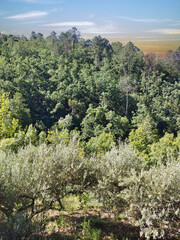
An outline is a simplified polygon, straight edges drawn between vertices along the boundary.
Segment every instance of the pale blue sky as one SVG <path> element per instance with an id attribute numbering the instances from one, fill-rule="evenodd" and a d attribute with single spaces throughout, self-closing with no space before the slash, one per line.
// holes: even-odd
<path id="1" fill-rule="evenodd" d="M 137 42 L 158 41 L 180 42 L 180 0 L 88 0 L 0 0 L 0 32 L 29 36 L 32 31 L 43 33 L 46 36 L 50 34 L 53 30 L 59 34 L 75 26 L 81 31 L 82 36 L 91 37 L 95 35 L 101 35 L 109 39 L 126 41 L 127 40 L 133 40 Z"/>

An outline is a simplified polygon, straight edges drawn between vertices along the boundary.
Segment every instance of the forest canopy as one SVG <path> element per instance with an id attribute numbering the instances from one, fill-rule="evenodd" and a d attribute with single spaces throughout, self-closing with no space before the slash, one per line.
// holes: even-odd
<path id="1" fill-rule="evenodd" d="M 165 132 L 172 133 L 176 136 L 180 128 L 179 108 L 180 94 L 179 76 L 180 72 L 180 47 L 174 52 L 169 50 L 165 59 L 159 58 L 152 54 L 144 55 L 131 41 L 124 45 L 119 42 L 113 42 L 111 45 L 108 40 L 99 36 L 95 37 L 91 40 L 86 40 L 82 39 L 79 32 L 76 28 L 73 28 L 66 32 L 62 33 L 58 36 L 54 31 L 45 39 L 41 33 L 32 32 L 29 40 L 24 36 L 19 37 L 11 35 L 0 35 L 0 90 L 2 101 L 4 92 L 9 102 L 9 111 L 11 118 L 17 119 L 22 130 L 31 124 L 37 128 L 38 132 L 49 129 L 60 120 L 71 117 L 71 122 L 68 126 L 69 130 L 78 129 L 82 134 L 85 139 L 97 136 L 103 132 L 110 132 L 115 135 L 116 139 L 120 138 L 124 140 L 129 134 L 132 129 L 136 129 L 147 117 L 153 129 L 157 130 L 159 137 L 164 136 Z M 86 132 L 88 127 L 89 134 Z"/>

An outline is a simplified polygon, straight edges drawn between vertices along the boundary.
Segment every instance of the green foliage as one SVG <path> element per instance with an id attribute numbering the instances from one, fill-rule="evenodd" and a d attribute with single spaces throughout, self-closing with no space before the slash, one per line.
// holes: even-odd
<path id="1" fill-rule="evenodd" d="M 83 130 L 83 136 L 85 139 L 95 136 L 99 135 L 103 130 L 106 124 L 106 118 L 105 113 L 108 111 L 107 108 L 103 107 L 99 107 L 95 109 L 94 109 L 91 104 L 87 111 L 86 117 L 84 118 L 82 122 Z"/>
<path id="2" fill-rule="evenodd" d="M 62 142 L 68 143 L 69 141 L 70 136 L 69 135 L 69 131 L 66 129 L 65 129 L 61 131 L 57 129 L 54 130 L 54 131 L 49 130 L 46 138 L 46 142 L 49 143 L 54 144 L 58 144 Z"/>
<path id="3" fill-rule="evenodd" d="M 178 238 L 179 234 L 176 230 L 178 229 L 179 209 L 179 195 L 180 197 L 179 189 L 180 177 L 179 166 L 179 157 L 177 158 L 171 159 L 171 162 L 166 161 L 166 166 L 160 163 L 157 167 L 152 167 L 147 170 L 143 169 L 143 160 L 138 158 L 136 153 L 132 149 L 127 146 L 120 145 L 117 149 L 114 148 L 110 151 L 101 156 L 101 157 L 96 164 L 98 169 L 98 186 L 96 190 L 97 195 L 107 208 L 115 208 L 116 213 L 126 210 L 127 213 L 135 217 L 137 226 L 140 227 L 141 236 L 143 236 L 147 239 L 154 238 L 152 239 L 161 238 L 167 238 L 173 234 Z"/>
<path id="4" fill-rule="evenodd" d="M 158 134 L 157 129 L 153 129 L 152 124 L 149 117 L 147 115 L 147 118 L 140 124 L 136 130 L 133 129 L 130 133 L 129 136 L 129 141 L 132 146 L 139 151 L 139 154 L 145 158 L 145 161 L 147 158 L 147 162 L 149 156 L 151 145 L 152 144 L 157 141 L 159 137 Z"/>
<path id="5" fill-rule="evenodd" d="M 94 108 L 90 105 L 87 111 L 87 113 L 85 117 L 82 122 L 82 135 L 84 139 L 87 139 L 91 137 L 97 136 L 104 132 L 107 132 L 113 134 L 117 137 L 121 137 L 122 138 L 125 136 L 129 129 L 129 122 L 127 118 L 126 117 L 122 117 L 118 115 L 113 111 L 108 111 L 107 107 L 106 106 L 102 107 L 100 106 L 96 108 Z"/>
<path id="6" fill-rule="evenodd" d="M 31 124 L 31 126 L 30 124 L 25 135 L 24 141 L 26 145 L 31 144 L 36 145 L 38 141 L 38 136 L 36 128 Z"/>
<path id="7" fill-rule="evenodd" d="M 17 150 L 18 146 L 17 142 L 15 138 L 5 138 L 7 139 L 2 139 L 0 142 L 0 150 L 7 152 L 11 150 L 13 151 Z"/>
<path id="8" fill-rule="evenodd" d="M 12 112 L 10 109 L 9 94 L 7 93 L 3 93 L 0 98 L 0 139 L 5 138 L 13 137 L 15 134 L 20 128 L 19 121 L 16 119 L 12 117 Z"/>
<path id="9" fill-rule="evenodd" d="M 26 103 L 25 105 L 25 100 L 23 99 L 22 95 L 17 92 L 14 96 L 13 99 L 10 99 L 9 106 L 12 113 L 12 117 L 16 119 L 18 119 L 20 125 L 24 128 L 29 124 L 30 124 L 30 110 L 28 109 Z"/>
<path id="10" fill-rule="evenodd" d="M 55 223 L 59 226 L 63 228 L 66 227 L 66 222 L 63 215 L 60 215 L 58 219 L 55 220 Z"/>
<path id="11" fill-rule="evenodd" d="M 89 187 L 96 182 L 96 180 L 93 169 L 90 162 L 83 158 L 83 154 L 78 142 L 74 139 L 71 139 L 67 145 L 63 142 L 55 146 L 42 144 L 38 147 L 31 145 L 21 149 L 16 154 L 12 153 L 6 154 L 1 151 L 0 162 L 0 169 L 1 173 L 0 178 L 0 210 L 4 213 L 7 218 L 15 216 L 16 213 L 21 213 L 27 215 L 27 217 L 31 219 L 35 215 L 43 211 L 53 207 L 53 203 L 58 201 L 61 209 L 62 207 L 61 199 L 68 194 L 83 192 Z"/>
<path id="12" fill-rule="evenodd" d="M 141 174 L 133 179 L 132 182 L 131 188 L 127 191 L 125 196 L 129 198 L 129 202 L 131 203 L 132 213 L 135 217 L 137 221 L 136 223 L 140 228 L 141 232 L 141 236 L 143 236 L 147 239 L 153 238 L 154 239 L 160 238 L 167 239 L 172 233 L 179 239 L 179 233 L 174 229 L 178 229 L 178 220 L 180 216 L 179 209 L 179 202 L 180 190 L 179 186 L 180 178 L 180 171 L 179 160 L 167 164 L 166 166 L 161 165 L 158 167 L 152 168 L 147 171 L 141 171 Z"/>
<path id="13" fill-rule="evenodd" d="M 179 49 L 174 52 L 169 52 L 168 59 L 165 60 L 159 59 L 152 55 L 144 56 L 140 50 L 131 42 L 124 45 L 119 42 L 110 44 L 108 40 L 98 35 L 91 40 L 86 41 L 80 37 L 80 33 L 75 27 L 68 31 L 63 33 L 58 36 L 56 32 L 51 32 L 50 36 L 45 39 L 41 33 L 32 32 L 30 41 L 24 37 L 20 38 L 13 36 L 0 36 L 1 47 L 0 56 L 0 93 L 10 92 L 9 101 L 9 105 L 12 118 L 18 119 L 20 125 L 24 128 L 28 125 L 33 124 L 39 131 L 46 131 L 52 127 L 60 119 L 64 119 L 69 115 L 72 119 L 71 125 L 67 127 L 71 130 L 77 128 L 82 132 L 85 139 L 92 137 L 97 136 L 103 132 L 111 132 L 115 137 L 124 139 L 128 136 L 130 129 L 129 124 L 132 120 L 138 124 L 149 115 L 162 137 L 166 131 L 176 134 L 179 130 L 180 114 L 178 106 L 180 97 L 179 76 Z M 107 107 L 109 114 L 104 110 L 105 118 L 96 123 L 96 116 L 95 119 L 95 128 L 88 131 L 85 126 L 92 123 L 87 111 L 90 104 L 98 111 L 104 112 L 101 108 Z M 110 120 L 107 115 L 114 115 Z M 105 129 L 108 123 L 108 129 Z"/>
<path id="14" fill-rule="evenodd" d="M 81 208 L 84 208 L 88 202 L 89 198 L 89 193 L 82 193 L 84 194 L 80 194 L 79 199 L 80 204 Z"/>
<path id="15" fill-rule="evenodd" d="M 150 76 L 146 76 L 146 72 L 143 74 L 141 82 L 141 94 L 139 97 L 139 101 L 137 105 L 138 109 L 133 121 L 139 124 L 148 114 L 156 126 L 162 137 L 165 131 L 176 133 L 179 131 L 179 109 L 180 89 L 179 82 L 178 78 L 171 77 L 166 75 L 162 73 L 161 74 L 157 71 L 152 73 Z"/>
<path id="16" fill-rule="evenodd" d="M 119 212 L 130 206 L 142 234 L 146 238 L 167 238 L 177 225 L 179 214 L 179 179 L 180 123 L 180 87 L 179 48 L 175 51 L 169 51 L 166 59 L 161 59 L 151 54 L 145 56 L 131 41 L 125 45 L 119 42 L 110 44 L 108 40 L 99 36 L 87 41 L 81 38 L 79 32 L 75 27 L 59 36 L 54 31 L 45 40 L 41 33 L 32 32 L 30 40 L 24 37 L 19 38 L 14 36 L 0 35 L 0 210 L 5 218 L 7 229 L 13 229 L 7 239 L 26 237 L 25 233 L 33 223 L 32 218 L 40 212 L 57 206 L 56 201 L 62 207 L 61 199 L 70 194 L 76 194 L 82 197 L 85 204 L 87 193 L 92 190 L 106 207 L 115 209 Z M 91 229 L 91 222 L 84 221 L 82 236 L 85 239 L 99 239 L 101 234 L 97 231 Z M 122 144 L 116 145 L 119 139 L 123 140 L 128 139 L 129 145 Z"/>
<path id="17" fill-rule="evenodd" d="M 129 146 L 124 144 L 120 144 L 108 151 L 97 156 L 93 154 L 90 159 L 84 157 L 84 153 L 76 137 L 70 138 L 68 142 L 60 141 L 59 144 L 55 144 L 34 146 L 31 144 L 21 149 L 16 153 L 10 153 L 0 152 L 0 210 L 4 215 L 7 221 L 8 226 L 19 236 L 26 230 L 26 226 L 30 226 L 32 217 L 43 211 L 53 208 L 57 208 L 59 202 L 59 209 L 62 209 L 62 199 L 66 196 L 70 196 L 77 193 L 81 199 L 83 204 L 87 203 L 89 190 L 95 194 L 104 205 L 108 209 L 112 208 L 118 213 L 129 209 L 129 213 L 134 216 L 142 234 L 147 238 L 154 237 L 166 237 L 175 234 L 173 228 L 177 228 L 179 213 L 179 178 L 180 174 L 179 157 L 175 160 L 167 161 L 165 166 L 159 162 L 158 166 L 149 168 L 148 170 L 143 170 L 143 159 L 139 158 L 136 152 Z M 82 237 L 88 236 L 88 239 L 100 239 L 100 232 L 91 227 L 91 222 L 85 221 L 82 227 Z M 179 146 L 179 135 L 175 140 L 175 147 Z M 18 232 L 17 227 L 21 225 L 22 232 Z M 171 136 L 166 135 L 164 141 L 171 138 Z M 62 218 L 58 224 L 64 224 Z"/>
<path id="18" fill-rule="evenodd" d="M 72 124 L 72 116 L 70 116 L 69 114 L 64 117 L 66 118 L 63 118 L 61 117 L 58 122 L 58 128 L 62 130 L 65 129 L 70 129 L 70 128 Z"/>
<path id="19" fill-rule="evenodd" d="M 86 220 L 86 218 L 85 218 L 83 223 L 82 224 L 82 233 L 80 234 L 80 238 L 83 240 L 99 240 L 101 235 L 101 230 L 98 230 L 91 227 L 91 222 L 90 220 Z"/>
<path id="20" fill-rule="evenodd" d="M 39 144 L 45 143 L 46 141 L 46 133 L 43 131 L 40 132 L 38 138 L 39 136 Z"/>
<path id="21" fill-rule="evenodd" d="M 102 153 L 108 151 L 112 148 L 113 144 L 115 144 L 114 137 L 111 133 L 108 133 L 102 132 L 99 136 L 95 137 L 91 137 L 89 141 L 87 143 L 85 147 L 85 150 L 89 153 Z"/>
<path id="22" fill-rule="evenodd" d="M 3 239 L 16 239 L 31 238 L 35 238 L 39 235 L 37 234 L 44 229 L 44 223 L 40 218 L 38 219 L 32 219 L 27 220 L 26 216 L 20 213 L 16 213 L 15 215 L 8 218 L 4 224 L 5 231 L 2 230 L 1 235 L 2 233 Z"/>
<path id="23" fill-rule="evenodd" d="M 125 209 L 128 205 L 122 193 L 125 189 L 129 187 L 130 181 L 131 176 L 136 172 L 140 172 L 142 162 L 137 156 L 136 152 L 128 146 L 121 143 L 118 147 L 113 147 L 110 151 L 105 153 L 98 161 L 97 166 L 99 169 L 98 182 L 98 186 L 96 192 L 99 198 L 107 207 L 116 207 L 116 212 L 120 212 Z"/>
<path id="24" fill-rule="evenodd" d="M 177 159 L 179 150 L 180 150 L 180 143 L 178 142 L 179 136 L 179 134 L 177 138 L 174 138 L 173 134 L 169 134 L 167 133 L 163 136 L 165 137 L 160 138 L 158 142 L 154 143 L 151 145 L 150 154 L 150 160 L 154 166 L 154 164 L 155 164 L 162 165 L 160 164 L 165 164 L 169 161 L 173 159 Z"/>
<path id="25" fill-rule="evenodd" d="M 25 141 L 25 133 L 26 135 L 25 131 L 21 131 L 21 130 L 16 133 L 15 134 L 13 138 L 6 138 L 1 140 L 0 143 L 0 150 L 1 150 L 7 153 L 10 151 L 14 151 L 17 152 L 19 148 L 23 147 L 25 144 L 24 139 Z"/>

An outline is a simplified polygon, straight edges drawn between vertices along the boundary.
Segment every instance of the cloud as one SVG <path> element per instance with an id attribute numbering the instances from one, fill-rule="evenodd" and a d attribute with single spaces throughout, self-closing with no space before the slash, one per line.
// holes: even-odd
<path id="1" fill-rule="evenodd" d="M 112 25 L 114 24 L 107 24 L 105 25 L 96 25 L 91 27 L 87 27 L 82 29 L 81 32 L 87 34 L 114 34 L 123 33 L 125 32 L 119 31 L 120 30 Z"/>
<path id="2" fill-rule="evenodd" d="M 128 17 L 122 16 L 118 16 L 118 18 L 121 18 L 119 19 L 135 22 L 140 22 L 151 23 L 164 22 L 168 22 L 173 20 L 169 19 L 141 19 Z"/>
<path id="3" fill-rule="evenodd" d="M 90 27 L 92 28 L 87 28 L 82 30 L 81 32 L 87 34 L 114 34 L 125 33 L 123 32 L 111 30 L 107 28 L 103 28 L 93 27 L 94 28 Z"/>
<path id="4" fill-rule="evenodd" d="M 6 18 L 9 19 L 15 19 L 19 20 L 20 19 L 33 18 L 42 17 L 48 15 L 48 12 L 36 11 L 33 11 L 25 13 L 12 16 Z"/>
<path id="5" fill-rule="evenodd" d="M 81 33 L 88 34 L 113 34 L 124 33 L 120 31 L 111 23 L 113 22 L 107 21 L 106 24 L 102 24 L 98 25 L 94 22 L 88 21 L 73 21 L 71 22 L 59 22 L 53 23 L 43 24 L 40 26 L 53 27 L 54 30 L 59 30 L 63 28 L 70 27 L 76 27 L 80 28 Z"/>
<path id="6" fill-rule="evenodd" d="M 180 34 L 180 29 L 153 29 L 151 30 L 146 31 L 149 32 L 154 33 L 167 34 Z"/>
<path id="7" fill-rule="evenodd" d="M 75 21 L 71 22 L 61 22 L 53 23 L 45 24 L 41 25 L 44 26 L 59 27 L 65 27 L 63 26 L 67 27 L 65 26 L 70 27 L 75 27 L 73 26 L 78 27 L 89 26 L 93 26 L 94 24 L 94 22 L 84 21 Z"/>
<path id="8" fill-rule="evenodd" d="M 54 8 L 47 11 L 50 12 L 56 12 L 59 11 L 60 12 L 64 9 L 60 7 L 61 8 Z"/>
<path id="9" fill-rule="evenodd" d="M 169 25 L 170 26 L 180 26 L 180 21 L 178 21 L 174 23 Z"/>

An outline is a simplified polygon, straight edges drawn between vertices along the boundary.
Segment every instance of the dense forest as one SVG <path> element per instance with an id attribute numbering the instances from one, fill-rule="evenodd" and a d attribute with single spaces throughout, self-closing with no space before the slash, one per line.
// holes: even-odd
<path id="1" fill-rule="evenodd" d="M 64 209 L 63 202 L 66 197 L 79 197 L 82 209 L 91 198 L 95 199 L 101 204 L 101 208 L 114 211 L 116 216 L 124 213 L 139 229 L 139 238 L 151 239 L 178 239 L 180 198 L 180 51 L 180 47 L 175 51 L 169 50 L 163 59 L 151 54 L 146 55 L 131 42 L 124 45 L 120 42 L 111 43 L 105 38 L 97 36 L 90 40 L 83 39 L 76 27 L 59 35 L 53 32 L 46 38 L 40 33 L 32 32 L 29 40 L 24 36 L 0 35 L 0 239 L 35 239 L 42 230 L 44 222 L 40 224 L 39 216 L 50 209 Z M 80 229 L 81 234 L 76 239 L 109 239 L 102 236 L 101 232 L 94 231 L 85 237 Z M 110 239 L 122 239 L 129 236 L 118 234 Z"/>

